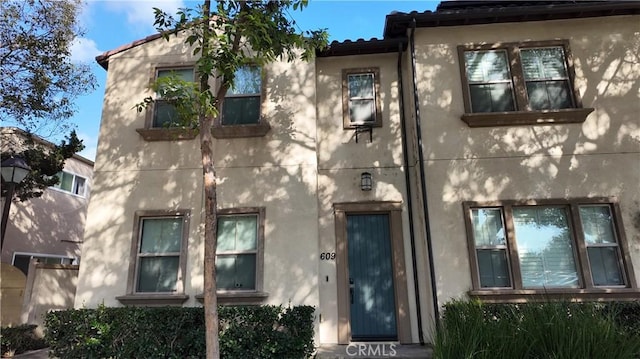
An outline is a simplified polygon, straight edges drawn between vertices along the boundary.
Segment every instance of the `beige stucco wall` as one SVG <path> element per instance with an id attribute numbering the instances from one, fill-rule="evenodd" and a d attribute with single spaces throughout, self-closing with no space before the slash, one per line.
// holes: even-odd
<path id="1" fill-rule="evenodd" d="M 31 262 L 22 306 L 21 317 L 21 323 L 35 324 L 38 325 L 38 334 L 43 335 L 45 317 L 48 312 L 54 310 L 60 310 L 73 308 L 78 276 L 78 265 L 62 265 L 38 264 L 34 261 Z"/>
<path id="2" fill-rule="evenodd" d="M 11 205 L 1 259 L 4 263 L 12 263 L 13 257 L 16 252 L 23 253 L 56 255 L 74 258 L 80 258 L 81 246 L 83 235 L 87 208 L 92 187 L 92 162 L 83 158 L 74 156 L 65 161 L 64 171 L 86 178 L 85 196 L 80 196 L 52 188 L 46 189 L 41 197 L 33 198 L 23 202 L 15 201 Z M 1 142 L 3 147 L 7 146 L 13 150 L 19 148 L 24 140 L 17 129 L 3 128 Z"/>
<path id="3" fill-rule="evenodd" d="M 130 109 L 148 94 L 145 89 L 156 64 L 178 64 L 192 62 L 190 52 L 173 39 L 168 45 L 161 39 L 116 55 L 110 58 L 95 174 L 94 193 L 90 206 L 76 306 L 94 307 L 103 302 L 110 307 L 121 305 L 114 297 L 126 294 L 126 287 L 135 210 L 191 209 L 187 256 L 187 274 L 185 278 L 185 294 L 190 295 L 185 305 L 199 305 L 194 296 L 203 292 L 203 203 L 200 153 L 198 140 L 155 142 L 145 142 L 135 130 L 144 127 L 144 114 Z M 316 180 L 315 64 L 296 61 L 291 63 L 277 62 L 266 67 L 266 101 L 263 114 L 272 128 L 265 137 L 214 140 L 213 148 L 218 178 L 218 208 L 265 207 L 264 291 L 270 293 L 265 303 L 318 305 L 317 275 L 318 267 Z"/>
<path id="4" fill-rule="evenodd" d="M 577 20 L 420 29 L 416 33 L 417 77 L 419 92 L 432 229 L 440 305 L 452 298 L 462 296 L 472 287 L 462 207 L 462 201 L 477 200 L 562 198 L 618 196 L 636 279 L 640 277 L 640 148 L 640 98 L 639 94 L 640 64 L 637 57 L 640 50 L 640 22 L 637 17 L 621 16 Z M 529 41 L 568 38 L 575 63 L 576 81 L 584 106 L 595 108 L 584 123 L 544 126 L 469 128 L 460 118 L 464 110 L 457 46 L 463 44 Z"/>
<path id="5" fill-rule="evenodd" d="M 334 203 L 381 201 L 402 202 L 404 254 L 406 267 L 409 303 L 411 312 L 415 312 L 415 307 L 407 210 L 405 181 L 403 163 L 397 64 L 397 54 L 391 54 L 317 58 L 317 80 L 318 172 L 319 240 L 320 252 L 336 252 L 336 227 L 333 208 Z M 378 67 L 380 71 L 380 88 L 382 119 L 382 127 L 373 129 L 371 143 L 367 132 L 360 134 L 356 144 L 354 129 L 343 129 L 342 96 L 342 70 L 346 69 Z M 320 312 L 323 319 L 320 325 L 320 343 L 337 343 L 338 302 L 335 261 L 319 261 L 320 287 Z M 373 191 L 361 191 L 360 186 L 360 176 L 362 172 L 371 172 L 373 179 Z M 415 317 L 410 315 L 413 340 L 418 342 Z"/>

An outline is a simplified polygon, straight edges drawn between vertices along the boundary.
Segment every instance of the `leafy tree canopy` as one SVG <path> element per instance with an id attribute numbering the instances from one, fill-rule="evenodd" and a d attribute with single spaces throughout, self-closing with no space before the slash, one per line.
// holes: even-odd
<path id="1" fill-rule="evenodd" d="M 17 156 L 23 158 L 32 169 L 28 176 L 15 188 L 14 196 L 22 201 L 41 196 L 46 188 L 59 183 L 59 178 L 55 175 L 63 170 L 65 160 L 71 157 L 76 153 L 83 150 L 84 146 L 73 130 L 58 146 L 45 141 L 38 137 L 18 130 L 4 129 L 2 139 L 2 152 L 0 156 L 2 161 L 12 156 Z M 7 187 L 3 183 L 1 196 L 6 197 Z"/>
<path id="2" fill-rule="evenodd" d="M 82 0 L 1 0 L 0 5 L 0 72 L 2 76 L 0 83 L 0 120 L 33 133 L 67 133 L 70 128 L 68 121 L 75 112 L 74 99 L 93 90 L 95 86 L 95 79 L 88 65 L 72 63 L 70 49 L 75 38 L 82 35 L 77 19 Z"/>
<path id="3" fill-rule="evenodd" d="M 25 131 L 14 138 L 3 138 L 1 156 L 3 160 L 11 156 L 22 156 L 32 169 L 31 173 L 17 189 L 15 195 L 21 200 L 42 196 L 44 189 L 59 182 L 55 174 L 62 170 L 65 160 L 84 147 L 73 130 L 57 147 L 30 134 L 37 134 L 46 138 L 67 133 L 74 127 L 69 120 L 75 112 L 74 99 L 95 89 L 95 79 L 88 65 L 71 62 L 71 45 L 76 38 L 82 35 L 77 19 L 81 6 L 81 0 L 0 0 L 0 72 L 2 76 L 0 83 L 0 119 L 2 123 L 15 126 Z M 2 196 L 6 195 L 3 185 Z"/>

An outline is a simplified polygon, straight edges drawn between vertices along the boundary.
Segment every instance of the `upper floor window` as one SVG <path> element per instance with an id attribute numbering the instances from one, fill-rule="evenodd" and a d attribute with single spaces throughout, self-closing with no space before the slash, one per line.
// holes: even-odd
<path id="1" fill-rule="evenodd" d="M 212 132 L 213 136 L 217 138 L 232 138 L 255 137 L 265 136 L 270 131 L 270 126 L 263 113 L 263 103 L 265 100 L 265 86 L 264 79 L 266 75 L 265 69 L 255 65 L 246 65 L 238 68 L 235 74 L 234 85 L 228 90 L 223 103 L 220 116 L 215 120 Z"/>
<path id="2" fill-rule="evenodd" d="M 219 211 L 217 236 L 218 240 L 217 249 L 216 270 L 217 289 L 224 291 L 262 291 L 263 255 L 264 229 L 264 208 L 248 208 L 246 209 L 231 209 Z"/>
<path id="3" fill-rule="evenodd" d="M 473 271 L 474 290 L 498 289 L 531 290 L 546 290 L 555 289 L 570 293 L 579 289 L 635 287 L 622 235 L 619 218 L 614 205 L 606 200 L 582 200 L 578 201 L 538 201 L 534 204 L 507 201 L 495 204 L 465 203 L 465 214 L 469 236 L 469 245 Z"/>
<path id="4" fill-rule="evenodd" d="M 463 118 L 470 126 L 547 123 L 552 122 L 582 122 L 592 109 L 582 109 L 578 93 L 575 88 L 571 55 L 567 41 L 546 41 L 544 42 L 506 43 L 462 46 L 458 48 L 461 61 L 465 111 Z"/>
<path id="5" fill-rule="evenodd" d="M 357 126 L 371 126 L 378 127 L 382 125 L 382 121 L 379 90 L 380 86 L 380 73 L 378 68 L 365 68 L 361 69 L 347 69 L 343 70 L 343 82 L 342 86 L 343 104 L 343 128 L 353 128 Z"/>
<path id="6" fill-rule="evenodd" d="M 80 196 L 84 197 L 86 194 L 86 178 L 64 171 L 60 171 L 56 175 L 59 179 L 58 183 L 51 187 L 67 192 Z"/>
<path id="7" fill-rule="evenodd" d="M 153 116 L 151 123 L 151 127 L 156 128 L 163 128 L 181 126 L 183 123 L 180 118 L 176 106 L 170 103 L 170 96 L 159 91 L 156 95 L 157 97 L 154 102 Z M 156 79 L 160 79 L 174 76 L 182 80 L 189 82 L 194 82 L 194 69 L 191 67 L 176 67 L 174 68 L 162 68 L 156 69 Z"/>
<path id="8" fill-rule="evenodd" d="M 262 75 L 260 67 L 251 65 L 241 67 L 236 71 L 235 76 L 234 85 L 228 89 L 223 105 L 222 114 L 222 125 L 246 125 L 257 124 L 260 122 L 261 110 Z"/>

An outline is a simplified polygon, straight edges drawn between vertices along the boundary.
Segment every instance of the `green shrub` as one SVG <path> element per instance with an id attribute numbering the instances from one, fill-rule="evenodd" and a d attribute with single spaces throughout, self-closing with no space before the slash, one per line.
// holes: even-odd
<path id="1" fill-rule="evenodd" d="M 454 301 L 445 305 L 440 330 L 435 334 L 434 353 L 435 358 L 566 358 L 638 358 L 640 354 L 640 334 L 638 320 L 640 313 L 640 303 L 613 303 L 609 304 L 554 302 L 515 304 L 484 304 L 478 301 Z"/>
<path id="2" fill-rule="evenodd" d="M 3 327 L 0 332 L 1 352 L 0 354 L 3 355 L 7 353 L 18 354 L 31 350 L 35 350 L 47 347 L 44 339 L 39 337 L 35 332 L 36 325 L 22 325 L 14 327 Z"/>
<path id="3" fill-rule="evenodd" d="M 47 341 L 54 356 L 64 358 L 203 358 L 205 351 L 204 308 L 163 307 L 159 308 L 131 307 L 112 308 L 100 307 L 96 309 L 67 310 L 49 313 L 45 320 Z M 220 306 L 219 311 L 221 358 L 306 358 L 313 353 L 313 332 L 314 308 L 307 306 L 284 308 L 280 306 Z"/>

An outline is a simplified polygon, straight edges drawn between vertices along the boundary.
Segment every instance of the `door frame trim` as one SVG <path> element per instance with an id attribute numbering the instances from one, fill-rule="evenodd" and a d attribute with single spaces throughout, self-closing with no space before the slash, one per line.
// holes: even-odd
<path id="1" fill-rule="evenodd" d="M 351 340 L 350 313 L 348 281 L 347 214 L 389 214 L 390 235 L 392 250 L 392 265 L 393 271 L 397 334 L 399 343 L 411 343 L 411 327 L 409 315 L 409 309 L 406 267 L 404 257 L 404 243 L 402 219 L 402 202 L 374 201 L 370 202 L 334 203 L 336 246 L 337 301 L 338 307 L 338 344 L 349 344 Z"/>

